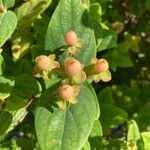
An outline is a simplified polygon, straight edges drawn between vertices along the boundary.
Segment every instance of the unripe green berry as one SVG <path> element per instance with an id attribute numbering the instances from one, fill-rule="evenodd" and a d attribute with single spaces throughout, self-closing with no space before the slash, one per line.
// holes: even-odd
<path id="1" fill-rule="evenodd" d="M 65 41 L 67 45 L 71 45 L 76 46 L 78 43 L 78 38 L 76 32 L 72 31 L 68 31 L 65 36 Z"/>
<path id="2" fill-rule="evenodd" d="M 68 58 L 65 64 L 65 70 L 68 75 L 72 76 L 81 72 L 82 68 L 81 63 L 77 60 L 71 57 L 69 58 Z"/>
<path id="3" fill-rule="evenodd" d="M 48 71 L 49 69 L 50 64 L 50 60 L 48 56 L 42 55 L 40 57 L 39 55 L 36 59 L 36 63 L 38 68 L 43 71 Z"/>
<path id="4" fill-rule="evenodd" d="M 59 88 L 59 95 L 61 98 L 66 100 L 72 98 L 74 95 L 74 91 L 73 87 L 67 84 L 65 84 L 60 87 Z"/>
<path id="5" fill-rule="evenodd" d="M 104 59 L 100 59 L 96 61 L 95 66 L 94 66 L 96 71 L 99 72 L 103 72 L 108 70 L 109 69 L 109 65 L 108 62 Z"/>

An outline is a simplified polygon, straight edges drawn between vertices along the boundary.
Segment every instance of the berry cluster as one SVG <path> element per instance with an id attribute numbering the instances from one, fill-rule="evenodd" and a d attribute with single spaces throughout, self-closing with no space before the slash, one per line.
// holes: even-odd
<path id="1" fill-rule="evenodd" d="M 77 97 L 80 91 L 80 85 L 86 81 L 87 77 L 91 77 L 95 82 L 97 82 L 101 80 L 105 82 L 109 81 L 111 80 L 111 76 L 107 74 L 110 74 L 109 69 L 109 65 L 107 61 L 105 59 L 101 59 L 93 58 L 90 65 L 86 66 L 82 64 L 78 60 L 74 58 L 74 55 L 80 50 L 78 49 L 82 47 L 82 43 L 81 41 L 77 36 L 76 32 L 72 31 L 68 31 L 70 32 L 67 32 L 64 39 L 67 46 L 67 48 L 62 50 L 67 50 L 69 54 L 69 56 L 65 58 L 64 64 L 60 66 L 59 62 L 55 61 L 55 56 L 54 54 L 48 55 L 50 56 L 42 55 L 38 56 L 35 60 L 36 64 L 35 68 L 33 72 L 33 76 L 36 77 L 40 78 L 41 77 L 45 80 L 46 80 L 50 79 L 52 74 L 56 74 L 61 78 L 62 82 L 60 86 L 57 91 L 58 99 L 62 99 L 57 103 L 60 109 L 66 109 L 70 104 L 74 104 L 78 102 Z"/>

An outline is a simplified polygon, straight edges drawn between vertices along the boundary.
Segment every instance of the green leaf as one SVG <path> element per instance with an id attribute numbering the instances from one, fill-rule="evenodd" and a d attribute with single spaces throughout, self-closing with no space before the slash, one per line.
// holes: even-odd
<path id="1" fill-rule="evenodd" d="M 19 7 L 16 9 L 16 13 L 19 21 L 19 23 L 18 23 L 21 28 L 27 27 L 31 25 L 37 18 L 40 14 L 44 12 L 46 8 L 50 5 L 51 1 L 52 0 L 31 0 L 29 1 L 28 1 L 24 3 Z"/>
<path id="2" fill-rule="evenodd" d="M 82 84 L 80 93 L 78 97 L 79 102 L 75 105 L 71 105 L 66 111 L 63 111 L 57 108 L 52 107 L 51 104 L 55 99 L 55 98 L 52 94 L 54 89 L 49 89 L 42 95 L 40 99 L 39 104 L 36 109 L 35 122 L 36 131 L 38 140 L 41 148 L 41 150 L 51 150 L 49 149 L 58 150 L 70 150 L 70 149 L 74 150 L 81 149 L 87 140 L 92 128 L 95 118 L 96 111 L 95 98 L 93 94 L 89 88 L 83 85 Z"/>
<path id="3" fill-rule="evenodd" d="M 145 150 L 149 150 L 150 146 L 150 132 L 142 132 L 141 135 L 144 142 L 144 146 Z"/>
<path id="4" fill-rule="evenodd" d="M 101 107 L 101 115 L 100 120 L 103 128 L 111 128 L 115 127 L 120 124 L 125 122 L 127 120 L 128 116 L 126 112 L 120 108 L 113 105 L 104 103 L 100 103 Z"/>
<path id="5" fill-rule="evenodd" d="M 12 116 L 9 112 L 5 111 L 2 111 L 0 114 L 0 135 L 4 134 L 6 132 L 10 125 L 12 121 Z"/>
<path id="6" fill-rule="evenodd" d="M 125 53 L 119 54 L 121 53 L 115 50 L 113 50 L 113 51 L 107 54 L 107 58 L 111 66 L 114 67 L 114 66 L 117 67 L 115 66 L 124 67 L 130 67 L 134 65 L 127 53 Z"/>
<path id="7" fill-rule="evenodd" d="M 146 0 L 145 5 L 147 10 L 150 10 L 150 1 L 148 0 Z"/>
<path id="8" fill-rule="evenodd" d="M 13 6 L 15 2 L 15 0 L 0 0 L 0 4 L 4 5 L 5 8 L 8 8 L 13 7 Z"/>
<path id="9" fill-rule="evenodd" d="M 83 147 L 82 150 L 91 150 L 90 145 L 91 144 L 87 141 Z"/>
<path id="10" fill-rule="evenodd" d="M 3 63 L 3 58 L 1 54 L 0 55 L 0 75 L 2 75 Z"/>
<path id="11" fill-rule="evenodd" d="M 107 49 L 112 48 L 117 46 L 117 37 L 116 33 L 110 30 L 104 29 L 99 25 L 97 25 L 99 24 L 95 25 L 95 33 L 97 41 L 97 50 L 100 51 Z"/>
<path id="12" fill-rule="evenodd" d="M 10 111 L 11 115 L 12 115 L 12 119 L 11 124 L 7 130 L 7 133 L 12 130 L 20 123 L 21 123 L 27 114 L 28 113 L 26 109 L 26 107 L 24 107 L 20 109 L 15 111 Z"/>
<path id="13" fill-rule="evenodd" d="M 14 111 L 19 109 L 27 105 L 27 100 L 24 99 L 18 96 L 14 93 L 13 93 L 7 98 L 6 103 L 5 109 L 10 111 Z"/>
<path id="14" fill-rule="evenodd" d="M 102 127 L 100 121 L 99 120 L 95 120 L 92 130 L 90 134 L 90 137 L 98 137 L 99 135 L 99 137 L 103 135 Z"/>
<path id="15" fill-rule="evenodd" d="M 83 3 L 81 0 L 61 0 L 57 6 L 57 7 L 51 19 L 50 23 L 48 27 L 45 45 L 46 50 L 53 51 L 65 45 L 66 45 L 65 42 L 64 38 L 67 31 L 72 30 L 73 30 L 77 33 L 78 37 L 83 43 L 83 47 L 79 49 L 79 53 L 77 54 L 76 58 L 82 62 L 80 63 L 86 64 L 90 64 L 90 61 L 92 57 L 96 56 L 96 46 L 93 28 L 91 19 L 89 16 L 88 10 L 85 8 L 85 4 L 86 4 L 89 2 L 87 1 Z"/>
<path id="16" fill-rule="evenodd" d="M 5 98 L 9 97 L 12 89 L 14 85 L 14 80 L 5 78 L 5 77 L 0 76 L 0 99 L 4 100 Z"/>
<path id="17" fill-rule="evenodd" d="M 36 96 L 41 92 L 41 88 L 40 84 L 35 80 L 37 79 L 35 79 L 30 75 L 24 74 L 20 76 L 17 76 L 15 80 L 15 82 L 16 80 L 15 85 L 12 92 L 13 92 L 19 96 L 26 99 L 30 99 L 34 96 Z"/>
<path id="18" fill-rule="evenodd" d="M 91 5 L 90 8 L 90 12 L 91 16 L 94 21 L 100 21 L 102 14 L 102 9 L 99 3 L 95 3 Z"/>
<path id="19" fill-rule="evenodd" d="M 8 38 L 10 38 L 11 35 L 14 31 L 17 25 L 17 18 L 15 14 L 16 13 L 14 13 L 11 11 L 6 11 L 8 12 L 0 13 L 0 47 L 5 43 Z"/>
<path id="20" fill-rule="evenodd" d="M 85 83 L 85 84 L 93 94 L 93 95 L 95 98 L 96 112 L 95 120 L 98 120 L 100 116 L 100 108 L 99 103 L 97 97 L 97 96 L 94 89 L 91 84 Z"/>
<path id="21" fill-rule="evenodd" d="M 143 106 L 140 110 L 137 118 L 136 119 L 136 120 L 138 124 L 140 129 L 144 131 L 146 129 L 150 128 L 150 120 L 146 118 L 150 118 L 150 103 L 147 103 L 147 104 Z M 145 94 L 146 89 L 145 87 L 144 92 Z"/>
<path id="22" fill-rule="evenodd" d="M 113 101 L 113 96 L 112 89 L 109 87 L 107 87 L 105 88 L 98 93 L 98 98 L 100 102 L 105 103 L 113 103 L 114 99 Z"/>
<path id="23" fill-rule="evenodd" d="M 131 120 L 131 122 L 129 124 L 127 138 L 128 141 L 136 141 L 140 140 L 141 136 L 140 137 L 140 133 L 137 123 L 133 120 Z"/>
<path id="24" fill-rule="evenodd" d="M 16 30 L 14 34 L 13 34 L 11 39 L 12 41 L 12 54 L 14 58 L 14 60 L 17 60 L 21 58 L 27 53 L 30 48 L 30 47 L 34 40 L 34 36 L 32 32 L 28 31 L 27 28 L 24 30 Z M 21 35 L 20 33 L 21 31 Z"/>

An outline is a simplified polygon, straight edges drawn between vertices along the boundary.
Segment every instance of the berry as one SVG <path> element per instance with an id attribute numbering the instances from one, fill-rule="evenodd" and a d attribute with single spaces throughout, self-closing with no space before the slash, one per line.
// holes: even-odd
<path id="1" fill-rule="evenodd" d="M 96 61 L 95 66 L 95 70 L 98 72 L 103 72 L 108 70 L 109 69 L 109 65 L 107 61 L 104 59 L 100 59 Z"/>
<path id="2" fill-rule="evenodd" d="M 71 57 L 67 59 L 65 66 L 65 70 L 68 75 L 72 76 L 81 72 L 82 69 L 81 64 L 79 61 Z"/>
<path id="3" fill-rule="evenodd" d="M 49 57 L 48 57 L 44 55 L 40 55 L 42 56 L 38 56 L 36 59 L 36 63 L 38 68 L 43 71 L 48 71 L 49 69 L 50 64 L 50 60 Z"/>
<path id="4" fill-rule="evenodd" d="M 72 31 L 68 31 L 65 36 L 65 41 L 67 45 L 71 45 L 76 46 L 78 43 L 78 38 L 76 32 Z"/>
<path id="5" fill-rule="evenodd" d="M 74 91 L 73 87 L 67 84 L 65 84 L 60 87 L 59 88 L 59 95 L 61 98 L 67 100 L 65 99 L 69 99 L 73 97 L 74 95 Z"/>

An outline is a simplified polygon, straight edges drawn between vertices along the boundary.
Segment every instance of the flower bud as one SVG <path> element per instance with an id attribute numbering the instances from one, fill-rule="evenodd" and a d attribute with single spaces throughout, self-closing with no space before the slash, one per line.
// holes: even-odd
<path id="1" fill-rule="evenodd" d="M 82 68 L 81 63 L 77 60 L 72 57 L 69 57 L 66 61 L 65 66 L 65 70 L 68 75 L 72 76 L 81 72 Z"/>
<path id="2" fill-rule="evenodd" d="M 49 70 L 50 62 L 49 57 L 44 55 L 40 55 L 42 56 L 38 56 L 35 61 L 36 61 L 37 66 L 40 70 L 44 71 L 48 71 Z"/>
<path id="3" fill-rule="evenodd" d="M 103 72 L 108 70 L 109 69 L 109 65 L 107 61 L 104 59 L 100 59 L 98 60 L 97 60 L 94 66 L 96 71 L 99 72 Z"/>
<path id="4" fill-rule="evenodd" d="M 67 45 L 72 45 L 76 46 L 78 43 L 78 38 L 76 32 L 72 31 L 68 31 L 65 36 L 65 41 Z"/>
<path id="5" fill-rule="evenodd" d="M 74 91 L 73 87 L 67 84 L 65 84 L 60 87 L 59 88 L 59 95 L 61 98 L 67 100 L 65 99 L 69 99 L 73 97 L 74 95 Z"/>

